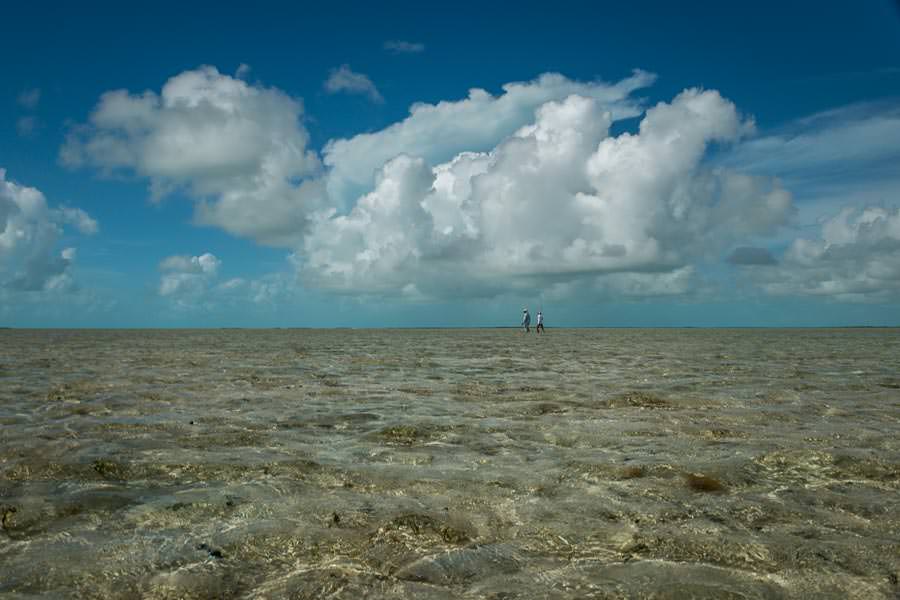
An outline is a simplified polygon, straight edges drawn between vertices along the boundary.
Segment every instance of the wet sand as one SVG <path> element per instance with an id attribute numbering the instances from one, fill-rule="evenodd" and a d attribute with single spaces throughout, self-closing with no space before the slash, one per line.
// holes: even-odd
<path id="1" fill-rule="evenodd" d="M 900 330 L 550 330 L 542 337 L 506 330 L 233 330 L 155 331 L 0 330 L 0 596 L 112 598 L 811 598 L 897 599 L 900 589 Z"/>

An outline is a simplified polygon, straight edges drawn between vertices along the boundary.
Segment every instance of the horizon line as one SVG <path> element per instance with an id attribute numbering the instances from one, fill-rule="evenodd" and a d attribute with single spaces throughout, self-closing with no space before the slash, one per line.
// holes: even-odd
<path id="1" fill-rule="evenodd" d="M 521 325 L 450 326 L 432 325 L 392 326 L 207 326 L 199 325 L 197 326 L 0 326 L 0 331 L 7 330 L 213 330 L 465 330 L 498 329 L 521 330 Z M 590 325 L 558 326 L 547 328 L 556 330 L 571 329 L 899 329 L 900 324 L 890 324 L 867 325 L 858 324 L 854 325 Z"/>

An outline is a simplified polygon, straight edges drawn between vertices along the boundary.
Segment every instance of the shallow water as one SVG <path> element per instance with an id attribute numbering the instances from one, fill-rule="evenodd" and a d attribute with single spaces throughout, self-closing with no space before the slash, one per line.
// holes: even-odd
<path id="1" fill-rule="evenodd" d="M 551 330 L 543 337 L 506 330 L 396 330 L 0 331 L 0 593 L 3 597 L 192 598 L 866 598 L 897 598 L 900 589 L 900 329 L 833 330 Z"/>

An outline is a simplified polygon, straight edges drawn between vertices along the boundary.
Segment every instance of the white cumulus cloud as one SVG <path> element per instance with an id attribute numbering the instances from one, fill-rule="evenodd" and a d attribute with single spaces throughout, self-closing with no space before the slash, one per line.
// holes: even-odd
<path id="1" fill-rule="evenodd" d="M 91 234 L 97 232 L 97 223 L 81 209 L 70 208 L 50 209 L 43 194 L 35 188 L 24 186 L 6 179 L 6 171 L 0 168 L 0 287 L 10 291 L 62 291 L 71 289 L 74 284 L 70 268 L 77 254 L 74 248 L 61 249 L 57 247 L 65 225 L 74 225 L 83 233 Z"/>
<path id="2" fill-rule="evenodd" d="M 615 116 L 603 99 L 575 94 L 540 104 L 532 120 L 487 152 L 465 152 L 433 167 L 422 157 L 403 154 L 387 162 L 378 172 L 374 189 L 360 199 L 348 214 L 320 215 L 297 260 L 305 280 L 333 290 L 383 292 L 414 288 L 420 294 L 442 297 L 494 293 L 517 286 L 539 287 L 573 281 L 592 281 L 596 289 L 620 291 L 624 295 L 658 295 L 688 290 L 692 261 L 715 255 L 744 236 L 767 235 L 785 223 L 792 211 L 791 197 L 774 180 L 705 167 L 704 157 L 709 144 L 734 142 L 753 130 L 752 122 L 742 119 L 733 104 L 713 91 L 686 90 L 670 103 L 661 103 L 647 111 L 637 133 L 611 137 L 608 129 Z"/>
<path id="3" fill-rule="evenodd" d="M 167 81 L 159 94 L 149 91 L 134 95 L 123 89 L 104 93 L 87 124 L 73 129 L 61 151 L 61 160 L 69 166 L 93 166 L 105 171 L 130 170 L 149 179 L 155 195 L 160 196 L 181 187 L 196 198 L 196 221 L 269 244 L 291 244 L 305 224 L 307 215 L 321 200 L 321 186 L 314 177 L 321 170 L 318 156 L 307 148 L 309 135 L 300 121 L 303 112 L 300 102 L 275 89 L 259 87 L 220 73 L 210 66 L 180 73 Z"/>
<path id="4" fill-rule="evenodd" d="M 344 64 L 337 68 L 330 71 L 329 76 L 324 85 L 327 92 L 332 93 L 342 93 L 357 94 L 367 96 L 372 102 L 379 103 L 383 103 L 384 99 L 371 79 L 364 74 L 352 71 L 348 65 Z"/>
<path id="5" fill-rule="evenodd" d="M 443 101 L 436 104 L 417 103 L 413 105 L 407 118 L 381 131 L 356 135 L 352 138 L 333 140 L 324 148 L 324 162 L 329 167 L 328 190 L 333 201 L 348 204 L 370 189 L 377 171 L 388 161 L 402 154 L 421 157 L 430 165 L 442 163 L 465 151 L 488 151 L 521 127 L 533 121 L 536 110 L 546 102 L 563 99 L 573 94 L 596 99 L 617 119 L 637 116 L 641 111 L 639 103 L 630 97 L 632 92 L 652 84 L 656 76 L 637 70 L 632 76 L 615 84 L 577 82 L 558 74 L 545 74 L 533 81 L 509 83 L 503 86 L 503 93 L 497 97 L 479 88 L 471 89 L 467 98 L 456 101 Z"/>

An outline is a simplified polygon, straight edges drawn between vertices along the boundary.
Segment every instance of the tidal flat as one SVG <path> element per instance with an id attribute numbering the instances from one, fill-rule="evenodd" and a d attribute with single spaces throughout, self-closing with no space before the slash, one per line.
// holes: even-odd
<path id="1" fill-rule="evenodd" d="M 0 598 L 146 598 L 623 599 L 627 598 L 894 599 L 900 591 L 900 329 L 549 329 L 543 337 L 510 329 L 458 330 L 10 330 L 0 333 Z"/>

